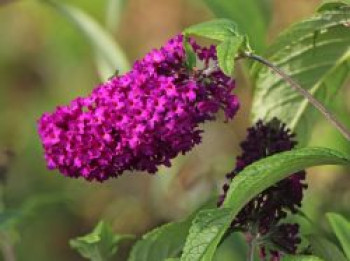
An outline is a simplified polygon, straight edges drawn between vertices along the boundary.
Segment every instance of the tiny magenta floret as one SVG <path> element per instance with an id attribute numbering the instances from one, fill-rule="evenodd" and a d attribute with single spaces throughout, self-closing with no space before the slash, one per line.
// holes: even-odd
<path id="1" fill-rule="evenodd" d="M 39 119 L 38 124 L 39 133 L 45 153 L 48 169 L 57 169 L 66 176 L 73 177 L 83 177 L 88 180 L 103 181 L 111 177 L 115 177 L 126 171 L 146 171 L 150 173 L 155 173 L 160 165 L 171 166 L 170 160 L 189 151 L 201 141 L 202 130 L 199 124 L 216 119 L 217 111 L 222 110 L 227 120 L 232 119 L 239 108 L 239 102 L 236 96 L 231 93 L 235 86 L 234 80 L 223 73 L 217 66 L 216 50 L 213 45 L 209 48 L 201 47 L 192 40 L 190 42 L 196 55 L 201 68 L 189 68 L 186 64 L 186 56 L 184 48 L 184 39 L 181 34 L 172 39 L 162 48 L 153 50 L 142 59 L 135 62 L 132 69 L 124 75 L 114 77 L 96 87 L 88 97 L 75 99 L 67 106 L 60 106 L 52 113 L 46 113 Z"/>

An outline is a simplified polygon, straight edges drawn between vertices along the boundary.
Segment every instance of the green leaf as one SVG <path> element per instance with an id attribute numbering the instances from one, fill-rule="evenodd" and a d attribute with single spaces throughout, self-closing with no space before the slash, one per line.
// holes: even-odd
<path id="1" fill-rule="evenodd" d="M 189 228 L 191 224 L 191 220 L 187 220 L 183 222 L 173 223 L 166 224 L 160 227 L 155 229 L 143 236 L 141 240 L 138 241 L 132 249 L 128 261 L 135 261 L 144 260 L 142 261 L 164 260 L 168 258 L 175 257 L 180 253 L 184 244 Z"/>
<path id="2" fill-rule="evenodd" d="M 65 198 L 61 195 L 53 194 L 48 195 L 45 194 L 33 196 L 29 199 L 24 202 L 22 206 L 18 209 L 6 209 L 0 212 L 0 230 L 10 230 L 14 229 L 19 225 L 25 222 L 30 222 L 30 219 L 36 217 L 43 207 L 51 206 L 60 202 L 63 202 Z"/>
<path id="3" fill-rule="evenodd" d="M 184 34 L 186 35 L 190 35 L 190 34 L 199 36 L 214 40 L 223 41 L 224 41 L 229 38 L 239 36 L 240 34 L 238 31 L 236 23 L 228 19 L 217 19 L 198 24 L 191 26 L 184 30 Z"/>
<path id="4" fill-rule="evenodd" d="M 350 222 L 340 215 L 335 213 L 328 213 L 327 216 L 329 222 L 340 243 L 341 244 L 346 255 L 349 260 L 350 260 Z"/>
<path id="5" fill-rule="evenodd" d="M 259 52 L 263 51 L 265 47 L 267 31 L 271 16 L 272 2 L 271 0 L 233 0 L 235 1 L 229 0 L 204 0 L 204 1 L 217 17 L 230 19 L 236 22 L 241 31 L 249 36 L 253 48 Z"/>
<path id="6" fill-rule="evenodd" d="M 184 41 L 184 46 L 186 54 L 186 65 L 188 69 L 191 69 L 196 66 L 197 58 L 197 56 L 193 50 L 192 46 L 190 44 L 186 38 Z"/>
<path id="7" fill-rule="evenodd" d="M 219 63 L 219 67 L 223 70 L 224 73 L 230 76 L 232 74 L 234 67 L 235 58 L 240 49 L 245 49 L 249 50 L 250 48 L 247 37 L 243 36 L 238 32 L 236 24 L 232 21 L 228 19 L 216 19 L 214 20 L 194 25 L 184 30 L 184 35 L 191 35 L 191 34 L 222 42 L 217 46 L 217 51 Z"/>
<path id="8" fill-rule="evenodd" d="M 290 256 L 286 256 L 282 258 L 282 261 L 324 261 L 318 257 L 314 256 L 298 255 L 288 255 Z M 324 260 L 327 261 L 331 261 L 329 260 Z"/>
<path id="9" fill-rule="evenodd" d="M 277 40 L 269 49 L 265 57 L 283 70 L 326 106 L 331 100 L 349 76 L 350 52 L 350 37 L 349 28 L 345 26 L 346 21 L 350 14 L 350 10 L 340 10 L 336 9 L 321 12 L 308 19 L 294 25 L 279 36 Z M 253 99 L 252 116 L 254 122 L 260 119 L 269 120 L 276 116 L 286 122 L 292 130 L 296 131 L 300 140 L 305 141 L 309 138 L 311 131 L 318 113 L 300 94 L 296 92 L 282 79 L 268 68 L 257 64 L 255 68 L 256 84 L 255 94 Z"/>
<path id="10" fill-rule="evenodd" d="M 70 240 L 70 246 L 75 249 L 80 253 L 83 258 L 89 259 L 93 261 L 107 261 L 116 253 L 118 248 L 118 244 L 122 241 L 126 239 L 132 239 L 134 236 L 126 235 L 115 235 L 110 227 L 101 221 L 90 234 Z"/>
<path id="11" fill-rule="evenodd" d="M 190 215 L 185 221 L 169 223 L 157 228 L 146 234 L 133 247 L 129 257 L 128 261 L 153 261 L 157 260 L 162 261 L 167 259 L 176 258 L 181 252 L 185 242 L 190 227 L 193 219 L 198 211 L 196 211 L 195 214 Z M 215 202 L 212 200 L 209 201 L 203 206 L 200 209 L 212 208 L 216 203 L 217 200 L 215 196 Z"/>
<path id="12" fill-rule="evenodd" d="M 183 254 L 181 257 L 181 261 L 195 261 L 199 260 L 204 261 L 210 261 L 213 257 L 217 247 L 226 230 L 231 222 L 233 217 L 231 209 L 221 208 L 217 208 L 213 209 L 205 210 L 199 212 L 193 222 L 191 227 L 183 250 Z"/>
<path id="13" fill-rule="evenodd" d="M 235 58 L 238 53 L 244 42 L 244 37 L 240 36 L 236 36 L 238 37 L 231 37 L 227 39 L 218 45 L 217 48 L 218 62 L 221 69 L 226 75 L 231 76 L 233 71 L 234 71 Z"/>
<path id="14" fill-rule="evenodd" d="M 99 72 L 102 80 L 104 81 L 114 74 L 116 70 L 123 73 L 129 70 L 130 66 L 127 58 L 121 47 L 119 45 L 108 32 L 104 29 L 92 18 L 81 10 L 77 8 L 67 5 L 61 3 L 57 1 L 51 0 L 40 0 L 44 3 L 51 5 L 54 9 L 58 11 L 65 17 L 71 21 L 85 36 L 94 48 L 97 56 L 99 60 L 98 64 L 101 65 Z"/>
<path id="15" fill-rule="evenodd" d="M 350 165 L 350 159 L 343 154 L 326 148 L 303 148 L 277 154 L 263 159 L 248 166 L 235 177 L 230 185 L 226 198 L 223 204 L 223 208 L 210 210 L 205 210 L 198 213 L 191 227 L 189 236 L 187 237 L 181 261 L 208 261 L 212 260 L 214 253 L 224 234 L 229 227 L 232 220 L 247 203 L 257 195 L 269 187 L 293 173 L 312 166 L 337 164 Z"/>
<path id="16" fill-rule="evenodd" d="M 328 10 L 341 9 L 347 6 L 349 7 L 350 5 L 350 0 L 332 0 L 328 1 L 324 1 L 320 7 L 319 7 L 317 11 L 320 12 Z"/>
<path id="17" fill-rule="evenodd" d="M 106 25 L 108 29 L 112 32 L 116 31 L 118 28 L 121 20 L 122 12 L 123 11 L 126 4 L 127 0 L 107 0 L 106 5 Z"/>
<path id="18" fill-rule="evenodd" d="M 347 261 L 347 260 L 344 255 L 335 244 L 334 244 L 325 238 L 322 237 L 318 235 L 308 235 L 306 237 L 311 245 L 312 253 L 317 256 L 325 260 L 330 261 Z"/>

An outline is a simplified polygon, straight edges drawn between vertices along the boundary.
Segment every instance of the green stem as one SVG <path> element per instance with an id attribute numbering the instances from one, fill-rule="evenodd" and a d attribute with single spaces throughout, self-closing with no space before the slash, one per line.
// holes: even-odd
<path id="1" fill-rule="evenodd" d="M 343 124 L 339 122 L 335 116 L 321 103 L 310 94 L 307 90 L 303 88 L 295 81 L 288 75 L 278 67 L 269 61 L 260 56 L 254 54 L 250 52 L 243 52 L 242 56 L 256 61 L 268 67 L 275 72 L 281 77 L 296 91 L 309 101 L 329 122 L 350 142 L 350 133 Z"/>
<path id="2" fill-rule="evenodd" d="M 256 244 L 255 245 L 255 240 L 254 238 L 250 240 L 248 244 L 248 252 L 247 261 L 254 261 L 255 252 L 255 248 Z"/>

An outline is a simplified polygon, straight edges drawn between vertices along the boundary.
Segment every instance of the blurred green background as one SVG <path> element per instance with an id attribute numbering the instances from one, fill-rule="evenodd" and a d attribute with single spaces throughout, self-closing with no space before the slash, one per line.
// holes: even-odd
<path id="1" fill-rule="evenodd" d="M 232 123 L 224 124 L 223 120 L 207 124 L 203 142 L 187 155 L 176 160 L 172 168 L 160 170 L 160 174 L 152 176 L 141 173 L 128 173 L 117 179 L 100 184 L 65 178 L 55 171 L 49 172 L 46 167 L 36 129 L 36 121 L 44 111 L 53 111 L 58 104 L 66 104 L 75 97 L 87 95 L 100 82 L 95 64 L 95 55 L 89 43 L 79 30 L 53 9 L 36 0 L 0 1 L 0 177 L 6 176 L 6 181 L 2 191 L 5 208 L 10 210 L 35 205 L 32 212 L 19 224 L 19 234 L 14 236 L 17 261 L 66 261 L 83 260 L 68 245 L 69 239 L 87 233 L 102 218 L 112 224 L 114 232 L 140 235 L 159 224 L 186 216 L 195 208 L 220 189 L 226 173 L 233 168 L 235 155 L 239 154 L 239 143 L 245 136 L 245 130 L 249 123 L 250 105 L 253 89 L 243 70 L 237 70 L 237 91 L 243 106 Z M 80 8 L 93 17 L 101 24 L 109 23 L 113 35 L 125 51 L 130 62 L 142 57 L 149 50 L 157 47 L 189 25 L 209 19 L 215 16 L 201 0 L 128 0 L 119 14 L 106 16 L 108 0 L 72 0 L 61 1 Z M 336 167 L 313 168 L 308 176 L 309 188 L 304 203 L 304 211 L 327 231 L 328 227 L 323 214 L 329 211 L 339 212 L 349 218 L 350 178 L 347 169 Z M 312 0 L 274 0 L 267 40 L 271 43 L 278 33 L 292 23 L 313 13 L 320 1 Z M 323 119 L 315 127 L 311 144 L 333 148 L 350 154 L 350 145 Z M 350 127 L 350 87 L 348 83 L 343 89 L 331 109 Z M 224 244 L 218 254 L 218 260 L 242 260 L 243 249 L 236 239 L 232 239 L 232 244 Z M 125 245 L 116 260 L 124 260 L 129 246 Z M 304 222 L 304 231 L 311 230 L 310 226 Z"/>

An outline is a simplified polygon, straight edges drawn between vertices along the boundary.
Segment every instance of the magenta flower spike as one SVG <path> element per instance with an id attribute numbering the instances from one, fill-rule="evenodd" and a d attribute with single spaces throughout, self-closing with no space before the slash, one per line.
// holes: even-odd
<path id="1" fill-rule="evenodd" d="M 121 76 L 116 76 L 96 87 L 88 97 L 75 99 L 67 106 L 60 106 L 52 113 L 45 113 L 38 121 L 39 134 L 44 148 L 48 169 L 57 169 L 63 174 L 70 177 L 83 177 L 88 180 L 104 181 L 112 177 L 116 177 L 126 171 L 146 171 L 150 173 L 155 173 L 160 165 L 171 166 L 171 160 L 181 153 L 185 154 L 201 141 L 202 130 L 200 124 L 215 119 L 218 111 L 222 110 L 225 114 L 227 120 L 233 118 L 239 107 L 239 102 L 236 96 L 231 93 L 235 86 L 234 80 L 223 73 L 216 65 L 216 50 L 214 46 L 207 48 L 202 48 L 191 39 L 190 42 L 196 54 L 200 68 L 187 68 L 182 35 L 178 35 L 172 39 L 163 47 L 158 50 L 153 50 L 142 59 L 135 62 L 131 71 Z"/>

